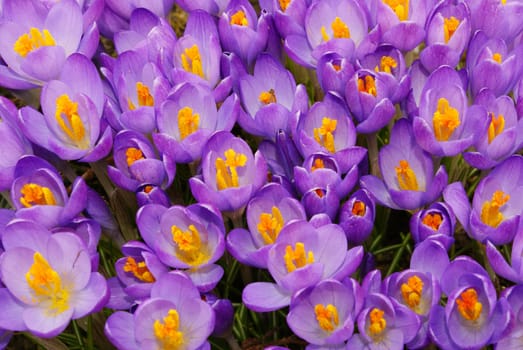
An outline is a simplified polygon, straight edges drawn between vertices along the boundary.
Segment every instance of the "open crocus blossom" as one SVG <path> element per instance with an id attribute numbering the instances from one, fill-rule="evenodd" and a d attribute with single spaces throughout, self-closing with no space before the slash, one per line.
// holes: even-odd
<path id="1" fill-rule="evenodd" d="M 369 192 L 364 189 L 359 189 L 353 193 L 345 203 L 341 207 L 339 215 L 339 224 L 344 230 L 348 240 L 349 246 L 360 245 L 370 236 L 373 228 L 376 213 L 375 204 Z"/>
<path id="2" fill-rule="evenodd" d="M 139 305 L 134 313 L 119 311 L 111 315 L 107 320 L 104 331 L 109 340 L 119 349 L 131 350 L 152 349 L 210 349 L 207 339 L 214 329 L 215 317 L 214 311 L 205 301 L 201 300 L 200 294 L 188 278 L 178 273 L 170 273 L 163 276 L 152 288 L 151 297 Z"/>
<path id="3" fill-rule="evenodd" d="M 484 178 L 480 182 L 476 188 L 471 206 L 462 184 L 458 182 L 450 184 L 443 192 L 444 200 L 451 208 L 469 236 L 483 243 L 488 240 L 497 245 L 511 242 L 517 230 L 523 208 L 523 204 L 517 197 L 523 187 L 523 156 L 515 155 L 508 158 L 496 167 Z"/>
<path id="4" fill-rule="evenodd" d="M 434 175 L 432 159 L 429 154 L 421 149 L 416 143 L 412 134 L 412 129 L 408 120 L 404 118 L 397 121 L 393 128 L 389 144 L 381 149 L 379 153 L 379 163 L 383 180 L 371 175 L 362 176 L 359 183 L 370 192 L 376 201 L 383 205 L 396 209 L 406 209 L 410 210 L 419 208 L 426 204 L 433 202 L 441 193 L 447 182 L 447 173 L 442 165 Z"/>
<path id="5" fill-rule="evenodd" d="M 71 319 L 77 319 L 100 310 L 109 297 L 107 283 L 101 274 L 92 271 L 90 258 L 86 247 L 76 235 L 66 232 L 51 233 L 39 225 L 25 221 L 15 221 L 7 226 L 2 236 L 2 243 L 5 250 L 2 256 L 2 263 L 0 268 L 2 281 L 7 288 L 0 289 L 0 304 L 3 311 L 0 317 L 0 327 L 16 331 L 30 331 L 34 334 L 43 337 L 53 337 L 59 335 L 67 326 Z"/>

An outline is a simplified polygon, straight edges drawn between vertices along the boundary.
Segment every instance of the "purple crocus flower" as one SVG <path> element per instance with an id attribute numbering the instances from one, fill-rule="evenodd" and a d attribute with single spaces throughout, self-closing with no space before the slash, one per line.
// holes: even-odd
<path id="1" fill-rule="evenodd" d="M 103 89 L 100 77 L 94 64 L 82 54 L 74 54 L 69 56 L 61 68 L 59 80 L 53 80 L 46 84 L 42 90 L 41 101 L 43 114 L 30 107 L 23 107 L 20 111 L 21 128 L 26 136 L 33 142 L 57 155 L 63 160 L 77 160 L 88 162 L 99 160 L 108 154 L 112 145 L 112 133 L 109 126 L 104 126 L 101 120 L 104 101 Z"/>
<path id="2" fill-rule="evenodd" d="M 200 294 L 189 279 L 178 273 L 165 274 L 151 289 L 151 298 L 141 303 L 133 314 L 122 311 L 117 311 L 108 318 L 103 332 L 117 348 L 129 350 L 173 348 L 200 349 L 210 348 L 207 340 L 214 328 L 215 316 L 211 306 L 201 299 Z"/>
<path id="3" fill-rule="evenodd" d="M 457 182 L 449 185 L 443 192 L 444 200 L 451 208 L 469 236 L 484 243 L 488 240 L 497 245 L 509 243 L 516 234 L 523 208 L 523 203 L 516 197 L 523 185 L 523 156 L 516 155 L 508 158 L 492 170 L 486 177 L 481 180 L 476 188 L 471 206 L 466 193 L 461 183 Z"/>
<path id="4" fill-rule="evenodd" d="M 189 13 L 197 10 L 201 10 L 206 12 L 212 15 L 218 15 L 222 13 L 229 4 L 230 0 L 176 0 L 176 4 L 182 8 L 185 11 Z"/>
<path id="5" fill-rule="evenodd" d="M 319 84 L 323 91 L 343 96 L 345 92 L 345 87 L 348 81 L 354 75 L 354 68 L 349 59 L 335 52 L 330 52 L 322 55 L 318 61 L 316 69 Z"/>
<path id="6" fill-rule="evenodd" d="M 517 285 L 503 290 L 502 295 L 506 298 L 509 305 L 510 305 L 511 319 L 510 331 L 499 340 L 495 345 L 495 349 L 500 350 L 504 349 L 513 350 L 517 350 L 521 345 L 521 341 L 523 326 L 521 319 L 519 317 L 522 311 L 523 301 L 523 285 L 519 284 Z"/>
<path id="7" fill-rule="evenodd" d="M 281 1 L 277 0 L 269 0 L 265 1 L 261 0 L 259 4 L 263 6 L 262 9 L 267 11 L 272 14 L 277 31 L 283 39 L 284 38 L 291 34 L 301 34 L 306 36 L 304 22 L 308 5 L 311 1 L 307 0 L 285 0 Z"/>
<path id="8" fill-rule="evenodd" d="M 31 220 L 40 223 L 49 228 L 66 225 L 82 211 L 85 209 L 88 188 L 83 179 L 79 177 L 73 182 L 71 193 L 68 195 L 62 179 L 54 167 L 44 160 L 35 156 L 24 156 L 17 163 L 14 174 L 15 179 L 11 188 L 11 199 L 16 211 L 16 217 Z"/>
<path id="9" fill-rule="evenodd" d="M 428 239 L 439 241 L 448 251 L 454 240 L 454 232 L 456 221 L 455 215 L 448 205 L 443 202 L 436 202 L 431 204 L 428 208 L 419 211 L 412 216 L 410 220 L 410 231 L 416 244 L 418 244 Z"/>
<path id="10" fill-rule="evenodd" d="M 153 140 L 160 151 L 177 163 L 189 163 L 201 158 L 204 146 L 213 133 L 221 130 L 230 131 L 235 123 L 240 108 L 238 99 L 236 95 L 230 95 L 218 109 L 210 88 L 201 84 L 185 83 L 177 87 L 168 97 L 160 107 L 157 118 L 158 133 L 153 134 Z"/>
<path id="11" fill-rule="evenodd" d="M 311 344 L 319 346 L 334 347 L 343 343 L 353 335 L 355 317 L 359 311 L 357 306 L 363 302 L 358 300 L 361 296 L 358 290 L 359 286 L 355 283 L 348 282 L 344 283 L 334 280 L 328 279 L 320 282 L 313 287 L 307 289 L 299 294 L 291 303 L 289 312 L 287 316 L 287 322 L 292 331 L 299 337 L 304 339 Z"/>
<path id="12" fill-rule="evenodd" d="M 489 344 L 496 343 L 503 335 L 509 324 L 510 318 L 509 305 L 505 298 L 496 299 L 496 291 L 488 274 L 477 262 L 466 256 L 460 256 L 450 263 L 443 273 L 440 282 L 443 293 L 447 295 L 448 299 L 446 306 L 435 305 L 432 309 L 429 324 L 431 337 L 438 346 L 444 350 L 457 349 L 480 349 Z"/>
<path id="13" fill-rule="evenodd" d="M 369 191 L 376 201 L 382 205 L 395 209 L 416 209 L 434 201 L 441 193 L 447 182 L 447 173 L 442 165 L 434 175 L 432 159 L 429 154 L 421 149 L 416 143 L 412 134 L 412 129 L 410 123 L 405 117 L 396 122 L 391 133 L 390 142 L 387 146 L 382 147 L 379 153 L 379 163 L 383 181 L 372 174 L 361 177 L 360 182 L 363 188 Z"/>
<path id="14" fill-rule="evenodd" d="M 259 188 L 266 182 L 267 174 L 267 165 L 259 150 L 254 155 L 246 142 L 242 139 L 226 131 L 221 131 L 214 134 L 204 147 L 201 166 L 202 174 L 189 179 L 192 195 L 201 203 L 210 203 L 222 211 L 232 211 L 242 208 Z"/>
<path id="15" fill-rule="evenodd" d="M 212 335 L 217 337 L 221 337 L 226 336 L 230 333 L 232 328 L 234 317 L 234 309 L 232 303 L 229 299 L 220 299 L 212 293 L 207 293 L 202 295 L 202 299 L 206 301 L 212 308 L 214 312 L 215 316 L 215 324 L 214 329 Z"/>
<path id="16" fill-rule="evenodd" d="M 375 204 L 369 192 L 364 189 L 359 189 L 351 195 L 347 201 L 341 207 L 339 215 L 339 224 L 344 230 L 348 240 L 349 246 L 361 245 L 370 235 L 374 226 L 375 214 Z"/>
<path id="17" fill-rule="evenodd" d="M 520 226 L 513 240 L 512 245 L 510 264 L 509 264 L 501 253 L 490 241 L 486 241 L 486 254 L 493 270 L 500 276 L 508 280 L 518 284 L 523 284 L 523 267 L 522 263 L 523 255 L 523 225 L 520 221 Z"/>
<path id="18" fill-rule="evenodd" d="M 304 209 L 298 200 L 292 197 L 289 193 L 282 185 L 275 183 L 269 183 L 260 189 L 247 205 L 246 210 L 246 219 L 249 230 L 241 228 L 236 228 L 230 231 L 227 236 L 227 251 L 239 261 L 244 264 L 261 268 L 267 268 L 268 254 L 269 250 L 278 238 L 281 231 L 289 222 L 296 220 L 306 220 L 306 215 Z"/>
<path id="19" fill-rule="evenodd" d="M 85 246 L 77 236 L 71 233 L 61 232 L 52 234 L 44 228 L 34 224 L 32 228 L 23 221 L 15 221 L 8 226 L 2 236 L 2 243 L 5 250 L 2 256 L 1 273 L 2 281 L 7 288 L 0 289 L 3 314 L 0 318 L 0 328 L 17 331 L 29 331 L 38 336 L 47 338 L 56 336 L 64 330 L 72 319 L 77 319 L 98 311 L 104 306 L 109 296 L 106 281 L 101 274 L 92 271 L 90 258 Z M 20 224 L 24 229 L 17 229 Z"/>
<path id="20" fill-rule="evenodd" d="M 90 58 L 94 54 L 98 44 L 99 36 L 96 24 L 92 23 L 84 32 L 82 10 L 75 0 L 64 0 L 48 8 L 38 0 L 5 0 L 3 4 L 3 9 L 0 30 L 0 35 L 3 39 L 0 45 L 0 54 L 5 62 L 5 66 L 1 65 L 0 75 L 3 86 L 16 89 L 26 89 L 39 86 L 48 81 L 58 78 L 68 57 L 77 51 Z"/>
<path id="21" fill-rule="evenodd" d="M 187 207 L 175 206 L 168 208 L 159 205 L 151 204 L 140 208 L 137 214 L 137 225 L 145 242 L 165 265 L 178 269 L 183 269 L 200 291 L 207 292 L 214 288 L 223 275 L 223 270 L 221 266 L 214 264 L 223 254 L 225 247 L 224 241 L 225 231 L 220 213 L 214 208 L 208 205 L 194 204 Z"/>
<path id="22" fill-rule="evenodd" d="M 523 29 L 523 24 L 520 20 L 520 16 L 523 11 L 523 5 L 520 1 L 504 0 L 500 1 L 492 0 L 475 0 L 471 1 L 467 1 L 471 9 L 472 17 L 472 31 L 483 30 L 489 38 L 498 38 L 509 41 L 514 40 Z"/>
<path id="23" fill-rule="evenodd" d="M 436 156 L 455 156 L 474 144 L 479 136 L 484 134 L 488 127 L 488 120 L 485 109 L 479 105 L 468 106 L 468 101 L 463 83 L 458 73 L 453 69 L 447 66 L 442 66 L 433 72 L 427 80 L 421 94 L 419 105 L 419 116 L 414 118 L 413 129 L 417 142 L 423 149 Z"/>
<path id="24" fill-rule="evenodd" d="M 156 204 L 161 205 L 165 207 L 170 207 L 170 200 L 166 192 L 161 188 L 157 186 L 147 185 L 143 185 L 145 186 L 140 187 L 136 193 L 138 207 L 141 207 L 147 204 Z"/>
<path id="25" fill-rule="evenodd" d="M 340 280 L 346 277 L 355 271 L 359 265 L 363 256 L 363 248 L 360 246 L 347 250 L 347 242 L 343 231 L 337 224 L 327 224 L 317 227 L 306 221 L 294 221 L 285 226 L 281 231 L 275 243 L 269 251 L 268 262 L 268 269 L 276 283 L 266 282 L 255 282 L 248 285 L 243 289 L 242 298 L 243 302 L 249 309 L 260 312 L 274 311 L 288 305 L 293 295 L 303 289 L 314 285 L 323 280 L 330 278 Z"/>
<path id="26" fill-rule="evenodd" d="M 104 0 L 75 0 L 81 8 L 83 15 L 83 26 L 84 30 L 90 27 L 101 15 L 104 8 Z M 49 9 L 60 1 L 54 0 L 41 0 L 39 1 Z"/>

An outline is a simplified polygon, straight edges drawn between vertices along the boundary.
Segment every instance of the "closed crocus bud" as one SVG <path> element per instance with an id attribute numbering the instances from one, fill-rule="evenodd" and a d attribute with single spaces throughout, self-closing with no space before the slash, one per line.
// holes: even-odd
<path id="1" fill-rule="evenodd" d="M 375 212 L 375 205 L 374 201 L 367 190 L 361 189 L 351 195 L 349 199 L 344 203 L 340 210 L 339 219 L 340 225 L 344 230 L 350 246 L 361 245 L 370 235 L 374 226 Z"/>
<path id="2" fill-rule="evenodd" d="M 343 97 L 347 81 L 353 76 L 354 72 L 353 66 L 347 58 L 334 52 L 330 52 L 321 56 L 318 62 L 316 70 L 318 78 L 318 80 L 323 91 L 328 92 L 336 93 Z"/>
<path id="3" fill-rule="evenodd" d="M 410 228 L 412 236 L 416 244 L 418 244 L 428 239 L 432 239 L 438 241 L 444 245 L 447 250 L 448 250 L 454 241 L 453 235 L 456 222 L 456 219 L 453 212 L 448 205 L 442 202 L 437 202 L 432 204 L 426 209 L 419 211 L 412 216 L 410 220 Z"/>
<path id="4" fill-rule="evenodd" d="M 161 205 L 165 207 L 170 207 L 170 200 L 167 194 L 164 190 L 157 186 L 150 185 L 146 185 L 138 189 L 136 193 L 138 207 L 141 207 L 147 204 L 156 204 Z"/>
<path id="5" fill-rule="evenodd" d="M 234 309 L 232 304 L 229 299 L 222 299 L 218 298 L 215 294 L 211 293 L 206 293 L 202 295 L 202 299 L 208 303 L 212 308 L 214 312 L 215 316 L 215 326 L 212 335 L 218 337 L 223 336 L 227 336 L 231 330 L 233 322 L 234 316 Z"/>
<path id="6" fill-rule="evenodd" d="M 523 287 L 520 283 L 518 285 L 508 288 L 503 291 L 502 296 L 506 298 L 511 310 L 512 317 L 511 319 L 512 325 L 510 332 L 500 339 L 496 345 L 496 349 L 504 349 L 517 348 L 520 344 L 521 335 L 521 331 L 523 327 L 523 322 L 517 317 L 523 310 Z"/>

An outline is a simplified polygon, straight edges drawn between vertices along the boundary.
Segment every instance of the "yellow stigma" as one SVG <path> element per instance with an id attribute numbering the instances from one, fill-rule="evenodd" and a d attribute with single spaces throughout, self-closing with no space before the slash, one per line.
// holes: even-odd
<path id="1" fill-rule="evenodd" d="M 191 266 L 198 266 L 206 262 L 210 259 L 210 255 L 208 251 L 208 247 L 204 244 L 202 244 L 200 233 L 195 226 L 191 224 L 185 232 L 174 224 L 171 228 L 172 238 L 177 247 L 176 256 L 182 261 Z"/>
<path id="2" fill-rule="evenodd" d="M 184 336 L 183 332 L 179 330 L 180 326 L 179 313 L 174 309 L 170 309 L 167 314 L 168 315 L 163 318 L 163 322 L 159 320 L 155 320 L 153 326 L 154 334 L 158 343 L 159 343 L 160 349 L 167 350 L 176 350 L 184 348 Z"/>
<path id="3" fill-rule="evenodd" d="M 137 82 L 136 84 L 136 88 L 138 104 L 140 106 L 154 106 L 154 97 L 150 94 L 150 90 L 149 89 L 146 85 L 141 82 Z M 137 108 L 136 107 L 131 100 L 132 99 L 128 99 L 128 106 L 130 110 L 134 110 Z"/>
<path id="4" fill-rule="evenodd" d="M 369 314 L 369 318 L 370 322 L 369 331 L 371 335 L 372 336 L 376 336 L 381 334 L 386 328 L 386 323 L 387 325 L 385 318 L 383 317 L 384 313 L 384 311 L 380 309 L 376 308 L 373 308 Z"/>
<path id="5" fill-rule="evenodd" d="M 358 78 L 358 90 L 361 92 L 367 93 L 372 95 L 376 97 L 377 95 L 377 90 L 374 77 L 370 75 L 368 75 L 363 78 Z"/>
<path id="6" fill-rule="evenodd" d="M 399 160 L 399 167 L 395 167 L 396 174 L 399 186 L 401 190 L 407 190 L 418 191 L 419 189 L 417 181 L 416 175 L 406 160 Z"/>
<path id="7" fill-rule="evenodd" d="M 397 67 L 397 61 L 393 58 L 389 56 L 382 56 L 380 60 L 380 63 L 379 68 L 377 65 L 374 70 L 377 72 L 381 71 L 387 73 L 392 74 L 392 69 Z"/>
<path id="8" fill-rule="evenodd" d="M 178 111 L 178 126 L 181 140 L 185 139 L 188 136 L 199 130 L 200 118 L 199 114 L 193 112 L 193 111 L 190 107 L 186 106 Z"/>
<path id="9" fill-rule="evenodd" d="M 149 270 L 145 262 L 143 261 L 137 263 L 133 257 L 127 257 L 125 264 L 123 267 L 124 272 L 131 272 L 135 277 L 141 281 L 149 283 L 155 282 L 155 278 Z"/>
<path id="10" fill-rule="evenodd" d="M 13 47 L 14 51 L 19 55 L 24 58 L 31 52 L 43 46 L 55 46 L 56 44 L 54 39 L 48 30 L 45 29 L 41 32 L 38 28 L 31 27 L 28 33 L 23 34 L 18 38 Z"/>
<path id="11" fill-rule="evenodd" d="M 433 118 L 433 125 L 435 137 L 438 141 L 447 141 L 452 135 L 455 129 L 459 127 L 460 123 L 459 114 L 458 110 L 450 106 L 449 101 L 445 98 L 440 98 L 437 105 L 437 109 L 434 113 Z"/>
<path id="12" fill-rule="evenodd" d="M 48 308 L 47 312 L 51 315 L 57 315 L 69 309 L 69 291 L 63 288 L 60 275 L 50 266 L 48 262 L 39 252 L 35 252 L 33 258 L 35 260 L 25 275 L 26 280 L 35 299 L 35 301 L 42 303 Z"/>
<path id="13" fill-rule="evenodd" d="M 452 36 L 455 32 L 460 24 L 460 20 L 453 16 L 449 17 L 451 18 L 444 18 L 444 23 L 443 27 L 444 31 L 444 37 L 445 43 L 448 43 Z"/>
<path id="14" fill-rule="evenodd" d="M 394 12 L 400 21 L 403 21 L 408 19 L 409 4 L 409 0 L 383 0 L 383 2 L 391 8 Z"/>
<path id="15" fill-rule="evenodd" d="M 337 308 L 331 304 L 329 304 L 325 307 L 324 305 L 320 304 L 315 304 L 314 310 L 318 324 L 323 330 L 330 333 L 337 327 L 339 323 L 339 319 L 338 315 Z"/>
<path id="16" fill-rule="evenodd" d="M 436 232 L 439 228 L 442 222 L 442 216 L 438 213 L 428 213 L 423 217 L 422 222 L 425 225 L 431 228 Z"/>
<path id="17" fill-rule="evenodd" d="M 502 55 L 499 53 L 497 52 L 492 55 L 492 59 L 498 63 L 502 63 Z"/>
<path id="18" fill-rule="evenodd" d="M 471 321 L 476 321 L 479 317 L 481 313 L 482 309 L 482 304 L 478 301 L 477 293 L 473 288 L 469 288 L 462 293 L 460 295 L 456 300 L 457 307 L 459 312 L 464 319 Z"/>
<path id="19" fill-rule="evenodd" d="M 337 120 L 326 117 L 322 117 L 322 125 L 318 128 L 314 128 L 313 132 L 315 141 L 329 151 L 329 152 L 334 153 L 335 151 L 335 146 L 334 137 L 333 133 L 335 132 L 337 125 Z"/>
<path id="20" fill-rule="evenodd" d="M 489 124 L 488 133 L 488 143 L 490 144 L 494 139 L 495 138 L 504 131 L 505 121 L 504 116 L 501 114 L 496 117 L 492 112 L 491 114 L 491 123 Z"/>
<path id="21" fill-rule="evenodd" d="M 281 212 L 277 206 L 273 206 L 270 213 L 264 213 L 260 214 L 259 221 L 257 228 L 265 243 L 266 244 L 273 244 L 277 238 L 282 228 L 283 228 L 284 222 Z"/>
<path id="22" fill-rule="evenodd" d="M 230 24 L 235 25 L 244 26 L 248 26 L 248 21 L 243 10 L 239 10 L 231 16 Z"/>
<path id="23" fill-rule="evenodd" d="M 126 161 L 128 166 L 132 166 L 131 165 L 138 160 L 145 159 L 141 150 L 133 147 L 129 147 L 126 151 Z"/>
<path id="24" fill-rule="evenodd" d="M 276 103 L 277 101 L 274 89 L 268 89 L 270 90 L 261 92 L 258 98 L 261 103 L 265 105 L 271 104 L 272 103 Z"/>
<path id="25" fill-rule="evenodd" d="M 87 141 L 85 138 L 85 127 L 78 113 L 78 103 L 71 100 L 67 94 L 63 94 L 56 99 L 56 104 L 55 119 L 60 127 L 70 140 L 74 142 L 79 148 L 86 149 L 88 146 Z"/>
<path id="26" fill-rule="evenodd" d="M 20 191 L 22 195 L 20 198 L 20 202 L 24 207 L 28 208 L 34 205 L 56 205 L 56 201 L 52 192 L 48 187 L 41 186 L 37 184 L 33 183 L 26 183 Z"/>
<path id="27" fill-rule="evenodd" d="M 401 285 L 401 291 L 404 301 L 411 309 L 415 310 L 419 306 L 423 289 L 423 281 L 417 276 L 415 275 L 410 277 L 407 281 L 408 282 Z"/>
<path id="28" fill-rule="evenodd" d="M 290 4 L 292 0 L 279 0 L 279 4 L 282 11 L 285 12 L 288 7 Z"/>
<path id="29" fill-rule="evenodd" d="M 492 227 L 496 227 L 503 221 L 504 217 L 502 213 L 500 212 L 500 208 L 504 206 L 510 199 L 510 195 L 506 194 L 499 190 L 493 193 L 491 201 L 485 201 L 482 207 L 481 216 L 481 221 L 485 224 Z"/>
<path id="30" fill-rule="evenodd" d="M 203 70 L 202 61 L 200 53 L 198 46 L 195 43 L 193 46 L 184 50 L 184 53 L 181 54 L 182 66 L 185 71 L 189 72 L 204 78 L 204 74 Z"/>
<path id="31" fill-rule="evenodd" d="M 350 32 L 348 27 L 339 17 L 335 17 L 334 21 L 331 23 L 332 33 L 333 31 L 332 37 L 337 39 L 342 38 L 350 38 Z M 321 33 L 322 37 L 325 42 L 330 40 L 331 39 L 327 33 L 325 26 L 321 26 Z"/>
<path id="32" fill-rule="evenodd" d="M 506 0 L 501 0 L 501 4 L 504 5 L 506 4 Z"/>
<path id="33" fill-rule="evenodd" d="M 298 241 L 295 245 L 295 249 L 293 249 L 291 245 L 287 245 L 284 256 L 284 260 L 286 268 L 288 272 L 294 272 L 297 268 L 301 268 L 308 264 L 314 263 L 314 255 L 312 251 L 308 251 L 306 254 L 304 243 Z"/>
<path id="34" fill-rule="evenodd" d="M 239 187 L 239 179 L 237 171 L 237 167 L 242 167 L 246 165 L 247 159 L 246 155 L 240 153 L 236 153 L 233 149 L 229 149 L 224 153 L 225 159 L 218 157 L 215 162 L 217 187 L 219 191 L 220 190 L 233 187 Z"/>
<path id="35" fill-rule="evenodd" d="M 325 166 L 323 160 L 319 158 L 316 158 L 314 161 L 313 165 L 311 167 L 311 171 L 315 171 L 316 170 L 325 168 Z"/>
<path id="36" fill-rule="evenodd" d="M 354 215 L 359 216 L 364 216 L 366 212 L 366 205 L 362 201 L 356 200 L 358 201 L 355 201 L 351 210 Z"/>

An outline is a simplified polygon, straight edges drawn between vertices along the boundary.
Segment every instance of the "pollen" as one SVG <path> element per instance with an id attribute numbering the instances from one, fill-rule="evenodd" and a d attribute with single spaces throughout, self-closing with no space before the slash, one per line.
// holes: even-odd
<path id="1" fill-rule="evenodd" d="M 492 55 L 492 59 L 498 63 L 502 64 L 502 55 L 499 53 L 497 52 Z"/>
<path id="2" fill-rule="evenodd" d="M 184 140 L 188 136 L 196 132 L 199 128 L 200 122 L 200 118 L 199 114 L 193 112 L 192 108 L 187 106 L 182 108 L 178 112 L 178 126 L 181 140 Z"/>
<path id="3" fill-rule="evenodd" d="M 144 158 L 143 154 L 141 150 L 133 147 L 129 147 L 126 151 L 126 161 L 128 166 L 131 166 L 135 162 Z"/>
<path id="4" fill-rule="evenodd" d="M 63 94 L 56 99 L 56 105 L 55 118 L 60 128 L 70 140 L 80 148 L 84 149 L 88 147 L 85 138 L 86 133 L 84 125 L 78 112 L 78 103 L 71 100 L 67 94 Z"/>
<path id="5" fill-rule="evenodd" d="M 350 38 L 350 31 L 348 27 L 339 17 L 335 17 L 335 18 L 331 24 L 332 34 L 332 38 L 338 39 L 343 38 Z M 328 34 L 326 29 L 324 25 L 321 28 L 321 33 L 322 37 L 325 42 L 329 41 L 331 38 Z"/>
<path id="6" fill-rule="evenodd" d="M 482 207 L 481 214 L 481 221 L 485 224 L 492 227 L 496 228 L 504 219 L 504 217 L 500 210 L 510 199 L 510 195 L 498 190 L 493 193 L 491 201 L 485 201 Z"/>
<path id="7" fill-rule="evenodd" d="M 138 262 L 132 257 L 127 257 L 125 264 L 123 267 L 124 272 L 129 272 L 133 274 L 135 278 L 143 282 L 150 283 L 155 282 L 155 279 L 144 261 Z"/>
<path id="8" fill-rule="evenodd" d="M 284 225 L 284 220 L 281 212 L 277 206 L 273 206 L 270 213 L 261 213 L 259 217 L 259 221 L 257 227 L 258 231 L 264 240 L 265 244 L 273 244 L 277 238 L 280 232 Z"/>
<path id="9" fill-rule="evenodd" d="M 176 256 L 182 261 L 191 266 L 198 266 L 207 262 L 210 258 L 207 245 L 202 242 L 200 233 L 196 227 L 193 224 L 189 225 L 187 230 L 184 231 L 174 224 L 171 228 L 172 238 L 177 247 L 176 252 Z"/>
<path id="10" fill-rule="evenodd" d="M 54 46 L 56 45 L 55 41 L 53 37 L 47 29 L 40 31 L 39 29 L 32 27 L 29 32 L 22 35 L 18 38 L 13 47 L 14 51 L 19 55 L 24 58 L 30 53 L 35 50 L 41 47 L 46 46 Z"/>
<path id="11" fill-rule="evenodd" d="M 407 282 L 401 285 L 401 291 L 404 302 L 412 309 L 415 310 L 419 306 L 423 289 L 423 281 L 417 276 L 415 275 L 408 278 Z"/>
<path id="12" fill-rule="evenodd" d="M 271 104 L 272 103 L 276 103 L 277 101 L 274 89 L 268 89 L 270 90 L 261 92 L 258 98 L 261 103 L 265 105 Z"/>
<path id="13" fill-rule="evenodd" d="M 243 10 L 238 10 L 238 11 L 234 13 L 231 17 L 230 22 L 230 24 L 234 25 L 243 26 L 248 26 L 248 21 Z"/>
<path id="14" fill-rule="evenodd" d="M 136 89 L 138 104 L 140 106 L 154 106 L 154 98 L 151 94 L 149 89 L 146 85 L 141 82 L 137 82 L 136 85 Z M 128 99 L 128 106 L 130 110 L 134 110 L 137 108 L 136 107 L 131 100 L 132 99 Z"/>
<path id="15" fill-rule="evenodd" d="M 452 135 L 456 128 L 460 126 L 459 111 L 451 106 L 446 98 L 440 98 L 437 105 L 437 109 L 434 113 L 433 118 L 433 125 L 435 137 L 438 141 L 448 141 Z"/>
<path id="16" fill-rule="evenodd" d="M 311 251 L 305 252 L 305 246 L 303 242 L 296 242 L 294 250 L 291 245 L 287 245 L 284 256 L 285 267 L 289 273 L 294 271 L 299 268 L 301 268 L 309 264 L 311 264 L 315 261 L 313 252 Z"/>
<path id="17" fill-rule="evenodd" d="M 56 201 L 52 192 L 48 187 L 43 186 L 33 183 L 26 183 L 20 191 L 22 195 L 20 198 L 20 202 L 24 207 L 28 208 L 34 205 L 56 205 Z"/>
<path id="18" fill-rule="evenodd" d="M 456 300 L 457 308 L 462 317 L 467 320 L 472 321 L 476 321 L 481 314 L 482 310 L 482 304 L 478 301 L 477 292 L 473 288 L 469 288 L 462 293 L 460 295 Z"/>
<path id="19" fill-rule="evenodd" d="M 411 168 L 409 163 L 405 160 L 399 160 L 399 166 L 395 167 L 396 175 L 398 182 L 399 187 L 401 190 L 405 190 L 418 191 L 419 189 L 415 172 Z"/>
<path id="20" fill-rule="evenodd" d="M 441 214 L 437 213 L 427 213 L 423 218 L 421 223 L 435 231 L 439 231 L 438 230 L 443 220 Z"/>
<path id="21" fill-rule="evenodd" d="M 204 75 L 201 55 L 198 46 L 195 44 L 189 48 L 186 48 L 182 54 L 181 53 L 182 66 L 185 71 L 189 72 L 204 78 Z"/>
<path id="22" fill-rule="evenodd" d="M 285 12 L 288 7 L 290 4 L 292 0 L 279 0 L 279 4 L 282 11 Z"/>
<path id="23" fill-rule="evenodd" d="M 371 336 L 377 336 L 381 334 L 386 328 L 387 323 L 384 317 L 384 311 L 380 309 L 376 308 L 373 308 L 369 314 L 369 319 L 370 323 L 369 330 Z"/>
<path id="24" fill-rule="evenodd" d="M 325 306 L 322 304 L 316 304 L 314 308 L 316 319 L 320 328 L 329 333 L 335 330 L 339 323 L 339 318 L 337 308 L 331 304 Z"/>
<path id="25" fill-rule="evenodd" d="M 317 157 L 314 161 L 313 165 L 311 167 L 311 171 L 315 171 L 316 170 L 325 168 L 325 165 L 322 159 L 318 158 Z"/>
<path id="26" fill-rule="evenodd" d="M 356 200 L 353 205 L 352 210 L 351 210 L 354 215 L 359 216 L 361 217 L 365 215 L 366 211 L 366 206 L 364 202 L 357 200 Z"/>
<path id="27" fill-rule="evenodd" d="M 217 186 L 218 190 L 221 190 L 233 187 L 239 187 L 239 178 L 237 170 L 238 167 L 245 167 L 247 160 L 247 156 L 241 153 L 237 153 L 231 148 L 224 152 L 225 159 L 218 157 L 215 162 L 216 172 L 216 178 Z"/>
<path id="28" fill-rule="evenodd" d="M 153 326 L 154 334 L 159 345 L 161 349 L 174 350 L 180 349 L 184 348 L 184 335 L 182 331 L 180 331 L 180 321 L 178 312 L 174 309 L 170 309 L 165 317 L 161 320 L 155 320 Z"/>
<path id="29" fill-rule="evenodd" d="M 395 69 L 397 66 L 397 62 L 393 57 L 384 55 L 386 56 L 381 57 L 380 61 L 380 65 L 375 67 L 375 71 L 377 72 L 381 71 L 387 73 L 392 74 L 392 69 Z"/>
<path id="30" fill-rule="evenodd" d="M 377 90 L 374 77 L 370 75 L 365 75 L 367 76 L 358 78 L 358 83 L 357 81 L 358 87 L 358 91 L 362 92 L 367 93 L 376 97 L 377 95 Z"/>
<path id="31" fill-rule="evenodd" d="M 394 12 L 400 21 L 403 21 L 408 19 L 409 4 L 409 0 L 383 0 L 383 2 L 391 8 Z"/>
<path id="32" fill-rule="evenodd" d="M 492 112 L 491 114 L 491 121 L 489 125 L 488 132 L 488 142 L 489 144 L 499 135 L 504 131 L 505 124 L 505 120 L 503 115 L 501 114 L 496 117 Z"/>
<path id="33" fill-rule="evenodd" d="M 451 18 L 445 18 L 443 27 L 444 33 L 444 37 L 445 43 L 448 43 L 451 38 L 459 26 L 460 22 L 460 20 L 453 16 L 449 17 Z"/>
<path id="34" fill-rule="evenodd" d="M 314 128 L 313 132 L 315 141 L 329 151 L 329 152 L 334 153 L 335 151 L 335 146 L 334 137 L 333 133 L 335 132 L 337 125 L 337 120 L 326 117 L 322 117 L 322 125 L 318 128 Z"/>

